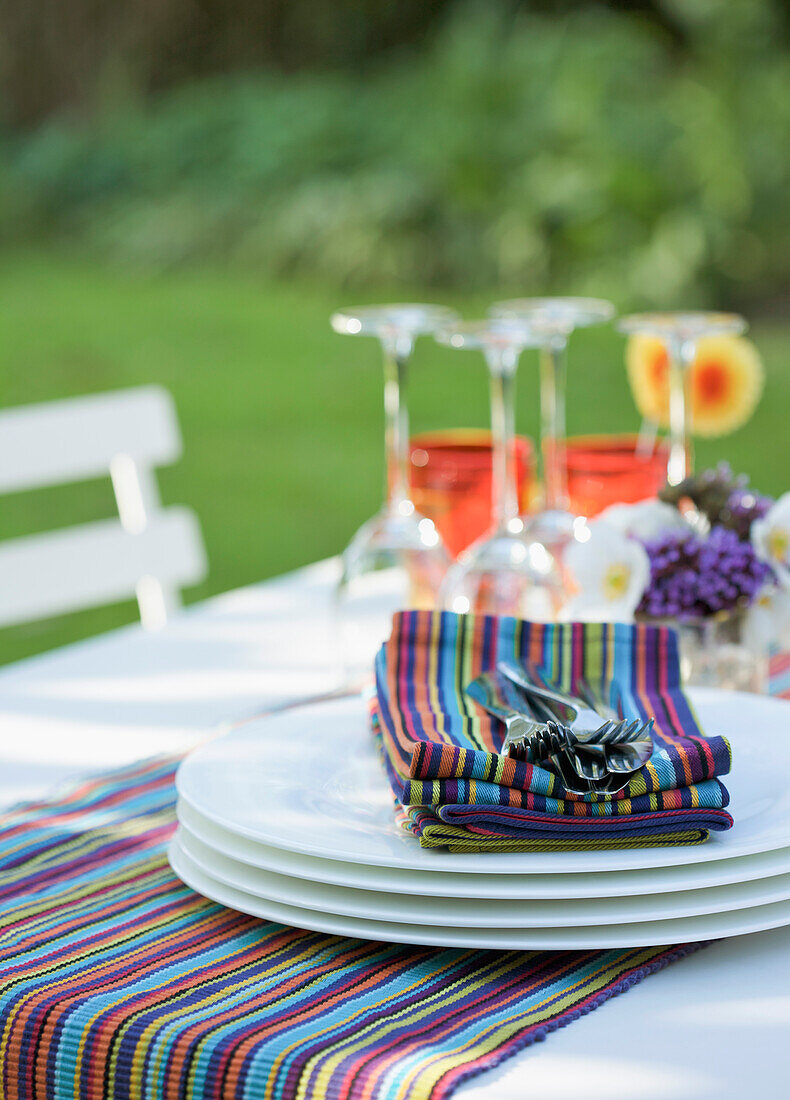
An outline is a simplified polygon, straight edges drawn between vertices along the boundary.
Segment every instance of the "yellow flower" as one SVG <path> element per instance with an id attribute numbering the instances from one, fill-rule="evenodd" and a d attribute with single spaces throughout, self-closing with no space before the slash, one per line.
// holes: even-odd
<path id="1" fill-rule="evenodd" d="M 645 335 L 634 335 L 629 338 L 626 348 L 626 362 L 629 380 L 636 405 L 642 416 L 654 422 L 665 425 L 668 413 L 668 358 L 665 346 L 659 338 Z"/>
<path id="2" fill-rule="evenodd" d="M 782 562 L 787 556 L 788 549 L 790 549 L 790 535 L 787 531 L 779 529 L 774 529 L 768 536 L 767 544 L 771 559 L 776 562 Z"/>
<path id="3" fill-rule="evenodd" d="M 761 396 L 764 378 L 762 362 L 754 345 L 744 337 L 705 337 L 698 342 L 697 354 L 691 369 L 691 427 L 694 434 L 711 437 L 728 434 L 744 424 L 751 416 Z M 668 357 L 663 343 L 656 337 L 637 335 L 630 338 L 626 353 L 628 375 L 635 401 L 641 415 L 667 427 L 669 398 L 668 381 Z"/>
<path id="4" fill-rule="evenodd" d="M 627 594 L 631 576 L 631 570 L 624 563 L 613 563 L 606 569 L 602 583 L 602 589 L 607 599 L 612 600 L 619 600 Z"/>

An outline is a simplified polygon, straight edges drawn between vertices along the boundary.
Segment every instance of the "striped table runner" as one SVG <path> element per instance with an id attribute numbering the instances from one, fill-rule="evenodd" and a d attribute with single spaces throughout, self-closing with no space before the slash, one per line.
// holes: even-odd
<path id="1" fill-rule="evenodd" d="M 771 654 L 769 660 L 769 694 L 781 698 L 790 699 L 790 651 L 775 649 Z"/>
<path id="2" fill-rule="evenodd" d="M 256 920 L 207 901 L 184 886 L 170 871 L 164 850 L 174 827 L 174 760 L 157 760 L 85 781 L 51 801 L 27 804 L 0 818 L 0 1093 L 5 1100 L 137 1100 L 312 1100 L 443 1100 L 464 1080 L 493 1066 L 699 946 L 579 952 L 491 952 L 412 947 L 334 937 Z"/>

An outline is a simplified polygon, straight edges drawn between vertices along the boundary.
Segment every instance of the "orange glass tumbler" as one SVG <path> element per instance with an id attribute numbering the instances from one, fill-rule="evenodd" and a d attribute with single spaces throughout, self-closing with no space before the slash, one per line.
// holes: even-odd
<path id="1" fill-rule="evenodd" d="M 452 429 L 421 434 L 411 439 L 409 472 L 411 498 L 417 510 L 435 523 L 449 553 L 454 557 L 491 528 L 492 445 L 490 432 L 482 429 Z M 520 509 L 529 512 L 535 492 L 535 466 L 533 444 L 527 437 L 519 436 L 515 440 L 515 460 Z"/>
<path id="2" fill-rule="evenodd" d="M 565 452 L 570 509 L 574 514 L 590 517 L 594 516 L 610 505 L 620 503 L 633 503 L 654 496 L 666 482 L 669 447 L 666 441 L 659 439 L 647 454 L 640 454 L 637 449 L 638 436 L 634 434 L 596 435 L 569 438 L 565 443 Z"/>

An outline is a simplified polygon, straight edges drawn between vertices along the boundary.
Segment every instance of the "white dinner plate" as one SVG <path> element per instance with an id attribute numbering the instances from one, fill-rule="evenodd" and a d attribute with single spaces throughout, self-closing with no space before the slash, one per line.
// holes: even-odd
<path id="1" fill-rule="evenodd" d="M 176 779 L 180 798 L 210 821 L 257 842 L 310 855 L 353 863 L 459 873 L 520 874 L 610 871 L 702 863 L 790 846 L 790 704 L 765 697 L 700 689 L 690 692 L 705 731 L 730 737 L 734 760 L 732 775 L 725 777 L 736 827 L 724 833 L 712 833 L 707 843 L 694 846 L 532 853 L 455 853 L 424 849 L 394 822 L 391 793 L 370 734 L 365 702 L 360 698 L 336 700 L 261 717 L 195 749 L 180 766 Z"/>
<path id="2" fill-rule="evenodd" d="M 224 856 L 196 838 L 183 824 L 178 833 L 178 844 L 187 857 L 215 880 L 261 899 L 334 914 L 400 923 L 435 925 L 456 925 L 484 928 L 543 928 L 632 923 L 716 913 L 790 900 L 790 874 L 709 889 L 673 892 L 665 895 L 583 899 L 532 900 L 447 898 L 350 888 L 309 881 L 256 868 Z"/>
<path id="3" fill-rule="evenodd" d="M 458 926 L 432 926 L 356 918 L 264 900 L 220 882 L 194 863 L 174 838 L 169 849 L 170 863 L 176 875 L 191 888 L 210 900 L 244 913 L 283 924 L 330 934 L 373 940 L 450 947 L 507 950 L 541 949 L 562 950 L 628 947 L 674 944 L 714 938 L 723 938 L 790 924 L 790 901 L 785 901 L 725 913 L 619 925 L 602 925 L 572 928 L 509 928 L 487 929 Z"/>
<path id="4" fill-rule="evenodd" d="M 315 857 L 253 841 L 215 824 L 180 800 L 177 807 L 178 819 L 194 835 L 219 853 L 254 867 L 312 881 L 362 889 L 444 897 L 507 899 L 555 899 L 644 895 L 713 887 L 790 873 L 790 848 L 781 848 L 766 852 L 697 864 L 620 871 L 567 874 L 464 874 L 373 865 Z"/>

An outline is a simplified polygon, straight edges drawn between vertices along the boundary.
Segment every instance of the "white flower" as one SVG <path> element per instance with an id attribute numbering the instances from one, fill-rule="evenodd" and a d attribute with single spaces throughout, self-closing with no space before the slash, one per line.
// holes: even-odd
<path id="1" fill-rule="evenodd" d="M 650 498 L 636 503 L 611 505 L 597 516 L 597 520 L 605 521 L 624 535 L 638 538 L 644 541 L 651 540 L 666 532 L 675 531 L 692 531 L 691 525 L 674 506 L 654 498 Z"/>
<path id="2" fill-rule="evenodd" d="M 748 648 L 757 654 L 765 654 L 774 646 L 784 650 L 790 648 L 790 590 L 769 584 L 763 588 L 745 614 L 743 625 L 743 639 Z"/>
<path id="3" fill-rule="evenodd" d="M 569 600 L 564 610 L 564 619 L 630 622 L 650 580 L 650 563 L 647 553 L 640 543 L 624 535 L 605 521 L 598 519 L 589 524 L 589 538 L 584 542 L 572 541 L 565 553 L 565 562 L 580 591 Z"/>
<path id="4" fill-rule="evenodd" d="M 776 501 L 764 517 L 753 522 L 751 530 L 751 537 L 755 552 L 760 559 L 770 564 L 783 586 L 790 588 L 790 492 L 786 492 Z"/>

